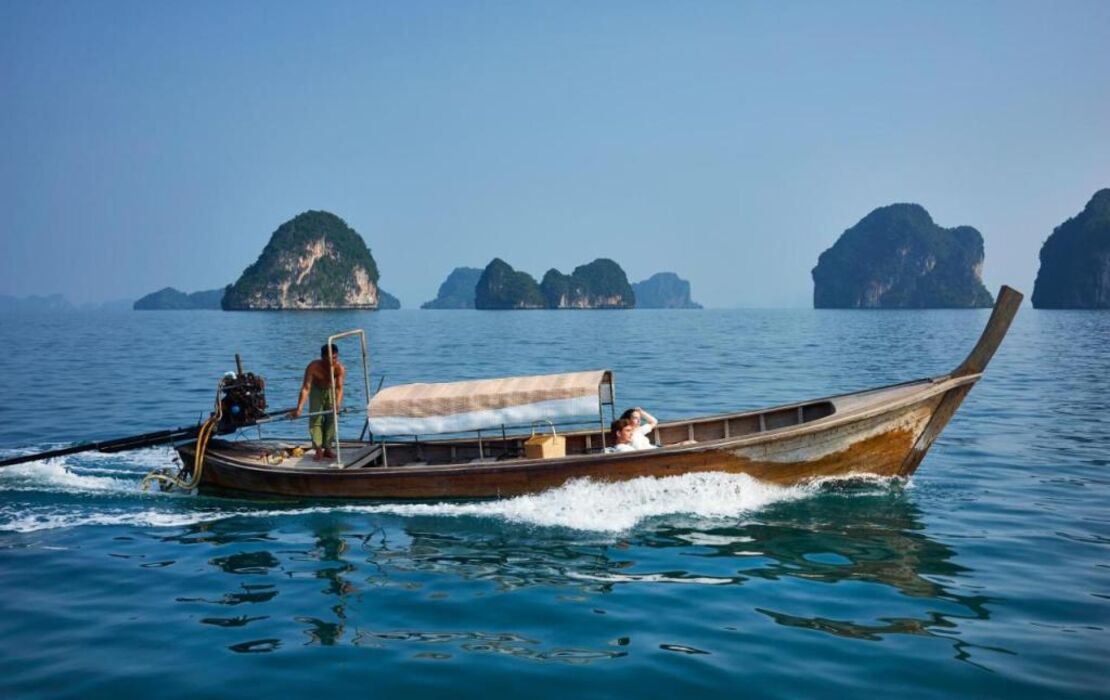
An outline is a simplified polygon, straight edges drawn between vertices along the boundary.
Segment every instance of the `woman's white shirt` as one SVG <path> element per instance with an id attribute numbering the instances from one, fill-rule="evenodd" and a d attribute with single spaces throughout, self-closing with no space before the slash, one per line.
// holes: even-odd
<path id="1" fill-rule="evenodd" d="M 632 449 L 652 449 L 657 447 L 647 438 L 647 434 L 653 430 L 654 425 L 642 424 L 635 428 L 631 441 Z"/>

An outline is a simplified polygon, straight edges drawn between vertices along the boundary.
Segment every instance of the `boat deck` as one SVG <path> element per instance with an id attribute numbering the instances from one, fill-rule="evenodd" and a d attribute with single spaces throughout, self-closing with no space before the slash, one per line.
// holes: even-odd
<path id="1" fill-rule="evenodd" d="M 945 381 L 950 377 L 943 376 L 926 379 L 916 380 L 896 385 L 852 393 L 832 398 L 837 414 L 844 415 L 867 409 L 875 405 L 877 401 L 884 403 L 891 403 L 917 394 L 925 387 Z"/>
<path id="2" fill-rule="evenodd" d="M 836 416 L 843 416 L 914 396 L 943 377 L 905 383 L 817 401 L 783 406 L 766 410 L 714 416 L 663 423 L 651 435 L 657 447 L 687 445 L 756 436 L 776 432 Z M 392 467 L 473 464 L 484 462 L 525 461 L 524 442 L 529 436 L 519 435 L 497 436 L 480 441 L 472 438 L 388 443 L 385 460 L 381 443 L 348 442 L 342 444 L 343 471 L 388 465 Z M 335 459 L 316 461 L 311 445 L 295 440 L 214 440 L 207 451 L 211 454 L 243 466 L 281 471 L 326 471 L 340 469 Z M 598 454 L 603 451 L 604 437 L 600 430 L 565 433 L 567 456 Z"/>
<path id="3" fill-rule="evenodd" d="M 314 451 L 310 444 L 302 444 L 295 441 L 264 440 L 231 441 L 213 440 L 208 449 L 209 452 L 245 465 L 283 470 L 335 470 L 338 466 L 335 459 L 314 460 Z M 381 454 L 381 445 L 362 443 L 342 443 L 341 455 L 345 469 L 358 468 L 372 464 Z M 297 457 L 294 452 L 298 448 L 305 452 Z"/>

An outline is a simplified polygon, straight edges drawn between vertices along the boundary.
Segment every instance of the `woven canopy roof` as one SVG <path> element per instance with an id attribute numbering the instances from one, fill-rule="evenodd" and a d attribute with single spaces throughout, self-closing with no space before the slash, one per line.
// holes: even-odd
<path id="1" fill-rule="evenodd" d="M 368 408 L 371 431 L 380 434 L 424 434 L 465 431 L 560 417 L 596 414 L 602 401 L 612 402 L 612 373 L 607 369 L 579 372 L 442 383 L 419 383 L 389 387 L 375 394 Z"/>

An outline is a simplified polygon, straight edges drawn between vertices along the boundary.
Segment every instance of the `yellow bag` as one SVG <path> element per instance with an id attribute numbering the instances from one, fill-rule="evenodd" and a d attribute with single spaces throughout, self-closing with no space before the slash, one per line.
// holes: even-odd
<path id="1" fill-rule="evenodd" d="M 551 434 L 544 433 L 536 434 L 536 423 L 532 424 L 532 436 L 524 442 L 525 457 L 529 459 L 541 459 L 557 457 L 564 457 L 566 453 L 565 442 L 565 437 L 557 435 L 553 424 L 549 421 L 545 421 L 551 425 Z"/>

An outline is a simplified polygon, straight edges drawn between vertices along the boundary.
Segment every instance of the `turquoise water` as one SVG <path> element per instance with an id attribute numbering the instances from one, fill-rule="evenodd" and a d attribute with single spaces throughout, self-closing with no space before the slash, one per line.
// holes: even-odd
<path id="1" fill-rule="evenodd" d="M 888 692 L 903 696 L 1107 697 L 1110 602 L 1110 314 L 1022 310 L 995 361 L 910 482 L 835 483 L 785 489 L 718 474 L 608 485 L 580 482 L 545 494 L 496 502 L 449 504 L 265 502 L 140 492 L 139 480 L 149 469 L 173 464 L 169 448 L 77 456 L 0 469 L 0 697 L 242 697 L 335 693 L 390 696 L 667 697 L 683 691 L 759 697 L 836 697 Z M 293 405 L 302 368 L 329 331 L 363 326 L 371 338 L 374 383 L 439 380 L 610 367 L 617 372 L 618 404 L 641 404 L 663 419 L 800 400 L 946 372 L 970 349 L 987 318 L 987 311 L 853 312 L 799 310 L 643 311 L 628 312 L 118 313 L 0 317 L 0 369 L 10 388 L 0 412 L 0 455 L 193 423 L 211 407 L 216 381 L 240 351 L 248 368 L 266 375 L 272 406 Z"/>

